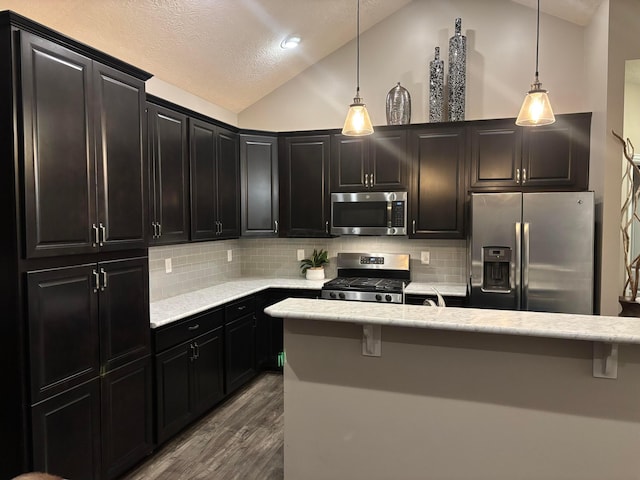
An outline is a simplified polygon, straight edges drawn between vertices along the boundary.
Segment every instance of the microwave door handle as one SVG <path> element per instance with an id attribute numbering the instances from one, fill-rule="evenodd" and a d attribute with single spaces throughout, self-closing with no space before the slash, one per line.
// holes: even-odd
<path id="1" fill-rule="evenodd" d="M 387 226 L 388 228 L 392 228 L 393 224 L 393 202 L 389 201 L 387 203 Z"/>

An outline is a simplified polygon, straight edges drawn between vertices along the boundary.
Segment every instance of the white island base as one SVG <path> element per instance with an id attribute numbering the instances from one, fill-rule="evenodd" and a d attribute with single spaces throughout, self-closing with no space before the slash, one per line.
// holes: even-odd
<path id="1" fill-rule="evenodd" d="M 298 317 L 277 305 L 266 312 L 285 316 L 284 335 L 286 358 L 284 369 L 285 434 L 284 463 L 286 480 L 486 479 L 491 480 L 539 479 L 620 480 L 640 479 L 640 345 L 620 343 L 617 380 L 593 377 L 593 341 L 385 325 L 381 325 L 381 357 L 362 356 L 363 325 L 346 321 L 311 320 Z M 321 312 L 323 300 L 308 300 L 303 306 Z M 298 307 L 287 299 L 279 305 Z M 592 317 L 614 322 L 612 317 Z"/>

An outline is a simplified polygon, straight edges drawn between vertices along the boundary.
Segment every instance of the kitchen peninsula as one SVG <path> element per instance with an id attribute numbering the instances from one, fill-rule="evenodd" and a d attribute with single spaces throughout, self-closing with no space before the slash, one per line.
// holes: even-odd
<path id="1" fill-rule="evenodd" d="M 267 314 L 284 318 L 285 364 L 284 368 L 285 408 L 285 478 L 416 479 L 622 479 L 638 478 L 640 463 L 640 321 L 615 317 L 342 302 L 289 298 L 266 309 Z M 373 326 L 381 327 L 381 342 L 368 344 Z M 381 356 L 364 356 L 362 350 L 374 351 L 379 345 Z"/>

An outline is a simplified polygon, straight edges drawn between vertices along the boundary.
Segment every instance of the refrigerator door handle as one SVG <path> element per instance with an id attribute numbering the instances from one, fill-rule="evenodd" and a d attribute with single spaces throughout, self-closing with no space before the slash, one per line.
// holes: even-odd
<path id="1" fill-rule="evenodd" d="M 528 297 L 529 275 L 530 251 L 530 243 L 529 239 L 530 229 L 530 224 L 526 221 L 523 226 L 523 243 L 522 254 L 523 258 L 522 267 L 522 301 L 523 309 L 528 310 L 529 306 Z"/>
<path id="2" fill-rule="evenodd" d="M 522 225 L 520 222 L 516 222 L 515 227 L 515 252 L 512 268 L 511 289 L 515 292 L 516 306 L 517 309 L 521 309 L 521 290 L 520 286 L 521 278 L 521 274 L 522 236 L 521 237 Z"/>

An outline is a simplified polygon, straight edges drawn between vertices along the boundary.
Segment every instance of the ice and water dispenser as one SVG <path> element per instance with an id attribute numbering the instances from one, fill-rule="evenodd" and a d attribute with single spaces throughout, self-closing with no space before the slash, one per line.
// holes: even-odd
<path id="1" fill-rule="evenodd" d="M 510 267 L 512 251 L 510 247 L 483 247 L 483 278 L 482 291 L 498 293 L 507 293 L 511 290 L 510 271 Z"/>

